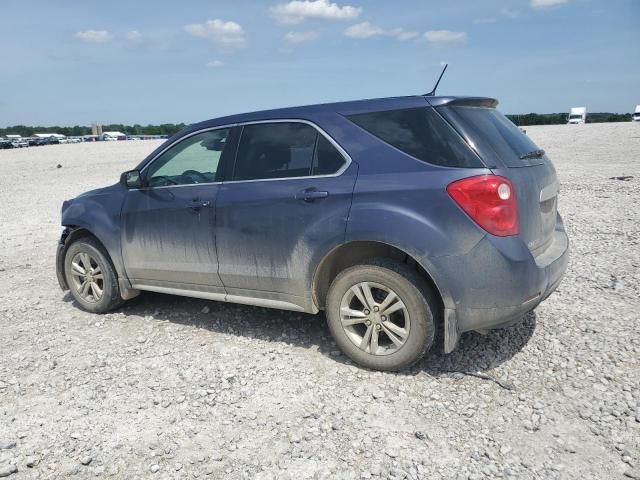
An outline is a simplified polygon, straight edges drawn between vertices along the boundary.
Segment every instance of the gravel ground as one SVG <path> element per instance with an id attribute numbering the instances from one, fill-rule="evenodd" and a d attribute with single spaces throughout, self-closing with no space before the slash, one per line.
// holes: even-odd
<path id="1" fill-rule="evenodd" d="M 640 478 L 640 333 L 637 320 L 640 303 L 640 124 L 529 127 L 528 133 L 554 160 L 562 185 L 560 205 L 572 243 L 572 260 L 567 274 L 558 291 L 518 325 L 483 336 L 466 333 L 458 350 L 447 356 L 434 352 L 402 375 L 367 371 L 350 364 L 330 339 L 324 317 L 145 293 L 114 313 L 100 316 L 83 313 L 56 285 L 54 258 L 61 202 L 88 189 L 111 183 L 158 144 L 150 141 L 67 145 L 0 151 L 0 225 L 0 477 L 23 478 L 381 478 Z M 632 174 L 629 182 L 608 178 Z"/>

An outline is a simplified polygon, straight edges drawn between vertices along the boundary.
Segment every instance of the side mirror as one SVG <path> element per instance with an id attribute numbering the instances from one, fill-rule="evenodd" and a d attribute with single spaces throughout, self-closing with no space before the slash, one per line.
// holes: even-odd
<path id="1" fill-rule="evenodd" d="M 128 189 L 141 188 L 143 183 L 141 174 L 139 170 L 133 170 L 122 173 L 120 181 L 123 186 Z"/>

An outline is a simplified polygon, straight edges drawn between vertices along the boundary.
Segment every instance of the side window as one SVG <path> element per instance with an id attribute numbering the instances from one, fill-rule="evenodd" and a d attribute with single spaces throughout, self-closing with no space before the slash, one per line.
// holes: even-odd
<path id="1" fill-rule="evenodd" d="M 150 187 L 193 184 L 214 182 L 220 161 L 230 129 L 221 129 L 201 133 L 190 137 L 173 146 L 154 161 L 148 168 L 146 175 L 147 182 Z"/>
<path id="2" fill-rule="evenodd" d="M 313 166 L 312 175 L 329 175 L 335 173 L 345 164 L 345 160 L 341 153 L 335 148 L 333 144 L 322 135 L 318 135 L 318 141 L 316 147 Z"/>
<path id="3" fill-rule="evenodd" d="M 234 171 L 233 180 L 246 180 L 310 176 L 313 161 L 317 132 L 314 128 L 307 124 L 293 123 L 278 123 L 247 125 L 243 129 L 238 149 Z"/>
<path id="4" fill-rule="evenodd" d="M 451 167 L 475 168 L 484 166 L 457 134 L 431 107 L 425 108 L 386 111 L 352 115 L 348 119 L 375 136 L 405 153 L 425 162 L 436 165 Z"/>

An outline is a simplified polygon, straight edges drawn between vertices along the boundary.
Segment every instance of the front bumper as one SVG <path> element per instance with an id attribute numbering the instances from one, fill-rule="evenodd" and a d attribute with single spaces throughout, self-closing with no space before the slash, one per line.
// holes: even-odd
<path id="1" fill-rule="evenodd" d="M 450 290 L 454 305 L 445 305 L 445 353 L 454 349 L 460 334 L 467 331 L 484 331 L 504 326 L 520 319 L 528 312 L 534 309 L 558 287 L 568 266 L 569 258 L 569 242 L 562 221 L 559 217 L 550 245 L 543 254 L 534 258 L 522 240 L 516 237 L 486 237 L 466 255 L 437 258 L 434 262 L 441 275 L 450 280 Z"/>
<path id="2" fill-rule="evenodd" d="M 56 274 L 59 285 L 62 290 L 65 291 L 69 289 L 64 273 L 64 258 L 66 250 L 65 240 L 68 235 L 68 229 L 65 229 L 59 241 L 57 246 L 56 257 Z"/>

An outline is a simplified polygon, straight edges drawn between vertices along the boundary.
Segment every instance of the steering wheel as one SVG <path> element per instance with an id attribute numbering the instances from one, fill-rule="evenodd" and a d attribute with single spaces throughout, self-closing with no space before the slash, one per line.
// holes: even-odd
<path id="1" fill-rule="evenodd" d="M 206 183 L 209 181 L 206 176 L 202 173 L 195 170 L 187 170 L 183 172 L 181 176 L 186 177 L 190 177 L 193 179 L 194 177 L 198 180 L 194 183 Z"/>
<path id="2" fill-rule="evenodd" d="M 162 184 L 164 183 L 169 184 L 176 185 L 180 184 L 168 176 L 161 175 L 159 176 L 155 176 L 151 178 L 149 182 L 150 182 L 151 186 L 163 186 Z"/>

